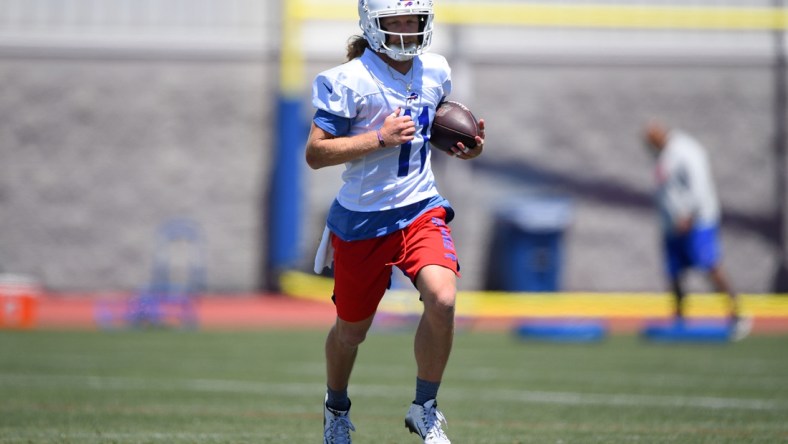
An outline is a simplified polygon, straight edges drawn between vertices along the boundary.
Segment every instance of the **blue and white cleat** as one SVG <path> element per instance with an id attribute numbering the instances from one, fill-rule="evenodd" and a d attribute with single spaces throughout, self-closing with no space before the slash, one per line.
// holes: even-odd
<path id="1" fill-rule="evenodd" d="M 445 417 L 437 408 L 436 399 L 428 400 L 424 405 L 412 404 L 405 418 L 405 425 L 411 432 L 419 435 L 425 444 L 449 444 L 451 443 L 441 426 L 447 424 Z"/>
<path id="2" fill-rule="evenodd" d="M 349 409 L 345 411 L 340 411 L 329 408 L 324 401 L 324 444 L 351 444 L 350 431 L 356 431 L 349 417 Z"/>
<path id="3" fill-rule="evenodd" d="M 752 317 L 748 316 L 737 316 L 732 319 L 731 324 L 731 340 L 736 341 L 740 341 L 749 335 L 752 329 L 753 325 L 753 321 Z"/>

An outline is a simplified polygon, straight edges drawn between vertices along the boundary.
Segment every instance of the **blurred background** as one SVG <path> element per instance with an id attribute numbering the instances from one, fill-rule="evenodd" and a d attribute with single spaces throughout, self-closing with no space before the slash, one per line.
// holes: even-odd
<path id="1" fill-rule="evenodd" d="M 347 38 L 358 33 L 356 2 L 297 2 L 250 0 L 0 0 L 0 273 L 28 275 L 52 291 L 132 290 L 149 281 L 163 224 L 175 218 L 198 225 L 205 290 L 220 293 L 277 291 L 283 270 L 310 271 L 328 207 L 340 184 L 341 166 L 311 172 L 302 157 L 311 114 L 311 81 L 317 72 L 343 62 Z M 462 264 L 461 291 L 500 287 L 498 259 L 517 243 L 502 237 L 500 224 L 512 217 L 502 207 L 524 208 L 513 234 L 542 240 L 539 264 L 550 277 L 542 290 L 623 292 L 664 291 L 658 220 L 652 203 L 653 160 L 642 144 L 641 129 L 653 117 L 692 133 L 709 151 L 723 210 L 722 231 L 725 265 L 737 290 L 750 293 L 784 292 L 786 187 L 785 182 L 785 8 L 780 0 L 643 0 L 454 2 L 442 0 L 436 10 L 436 33 L 432 50 L 446 56 L 453 68 L 454 99 L 463 102 L 488 123 L 484 156 L 462 163 L 436 152 L 432 159 L 440 189 L 458 211 L 452 229 Z M 529 214 L 542 215 L 551 230 L 530 232 Z M 710 290 L 699 275 L 690 281 L 690 290 Z M 503 269 L 508 276 L 527 275 L 529 270 Z M 530 285 L 515 277 L 513 287 Z"/>

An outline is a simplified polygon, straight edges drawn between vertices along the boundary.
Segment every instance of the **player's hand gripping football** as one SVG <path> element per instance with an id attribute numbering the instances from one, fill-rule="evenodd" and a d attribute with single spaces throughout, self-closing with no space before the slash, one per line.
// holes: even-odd
<path id="1" fill-rule="evenodd" d="M 479 131 L 477 136 L 475 138 L 476 142 L 476 146 L 472 148 L 466 147 L 461 141 L 452 147 L 452 153 L 455 157 L 466 160 L 475 158 L 482 154 L 485 134 L 485 123 L 484 119 L 479 119 L 478 124 Z"/>

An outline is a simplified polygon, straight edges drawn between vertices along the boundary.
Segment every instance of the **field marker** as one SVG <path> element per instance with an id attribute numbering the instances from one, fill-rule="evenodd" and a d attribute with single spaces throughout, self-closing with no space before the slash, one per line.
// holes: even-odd
<path id="1" fill-rule="evenodd" d="M 452 387 L 442 391 L 441 398 L 457 401 L 467 401 L 483 399 L 499 402 L 549 404 L 558 405 L 586 405 L 632 407 L 651 407 L 750 410 L 767 411 L 788 410 L 788 402 L 770 399 L 751 399 L 704 396 L 672 395 L 609 394 L 570 392 L 558 392 L 506 389 L 483 390 Z M 261 395 L 294 396 L 312 396 L 319 397 L 325 388 L 323 383 L 273 383 L 230 380 L 202 379 L 168 380 L 160 379 L 69 375 L 38 375 L 0 374 L 0 387 L 6 385 L 17 387 L 44 388 L 68 384 L 72 387 L 99 390 L 183 391 L 221 393 L 237 393 Z M 394 386 L 367 384 L 354 384 L 353 391 L 355 397 L 390 397 L 398 394 L 409 395 L 413 388 L 409 386 Z"/>

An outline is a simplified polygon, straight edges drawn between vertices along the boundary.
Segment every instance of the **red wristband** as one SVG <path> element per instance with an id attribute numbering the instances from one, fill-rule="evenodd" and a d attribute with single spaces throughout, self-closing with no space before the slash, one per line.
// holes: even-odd
<path id="1" fill-rule="evenodd" d="M 380 148 L 385 147 L 385 143 L 383 139 L 381 131 L 378 129 L 377 128 L 376 133 Z"/>

